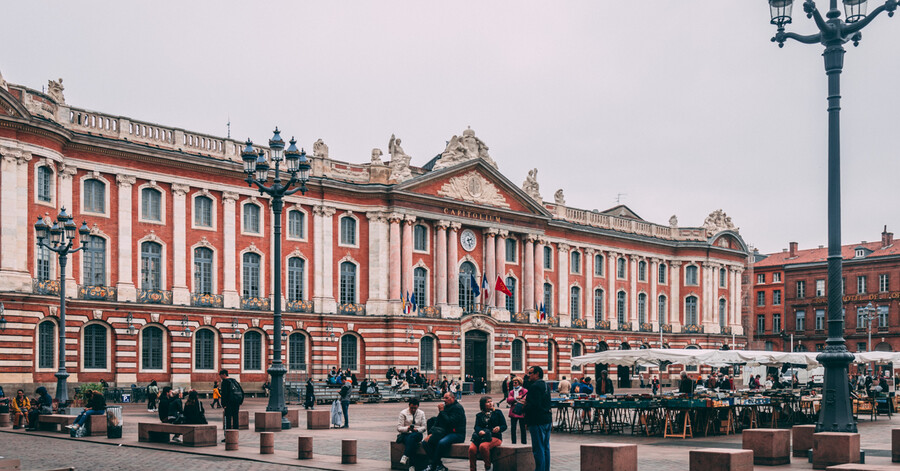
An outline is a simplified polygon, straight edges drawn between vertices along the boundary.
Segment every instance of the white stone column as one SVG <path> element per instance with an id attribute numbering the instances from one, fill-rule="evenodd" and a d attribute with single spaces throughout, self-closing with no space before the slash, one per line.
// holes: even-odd
<path id="1" fill-rule="evenodd" d="M 20 149 L 0 148 L 2 156 L 0 179 L 0 213 L 2 214 L 0 232 L 0 291 L 32 292 L 32 278 L 27 268 L 28 245 L 35 243 L 28 240 L 27 235 L 22 235 L 22 228 L 26 229 L 35 222 L 27 220 L 28 213 L 25 209 L 29 207 L 27 196 L 29 187 L 27 181 L 28 162 L 32 155 Z M 24 169 L 25 178 L 21 177 Z"/>
<path id="2" fill-rule="evenodd" d="M 496 290 L 496 281 L 498 276 L 505 282 L 505 247 L 506 239 L 509 234 L 507 230 L 499 230 L 496 239 L 495 261 L 496 275 L 493 279 L 489 279 L 488 282 L 495 297 L 495 305 L 498 309 L 505 310 L 506 295 Z"/>
<path id="3" fill-rule="evenodd" d="M 403 215 L 399 213 L 392 213 L 389 217 L 389 300 L 395 306 L 391 308 L 394 314 L 399 312 L 399 305 L 403 295 L 401 283 L 401 224 L 403 220 Z"/>
<path id="4" fill-rule="evenodd" d="M 415 216 L 406 215 L 401 225 L 402 231 L 401 254 L 401 296 L 405 299 L 413 294 L 413 226 L 416 220 Z"/>
<path id="5" fill-rule="evenodd" d="M 489 228 L 484 231 L 485 237 L 484 244 L 484 273 L 490 287 L 491 280 L 496 279 L 497 268 L 496 264 L 497 260 L 496 251 L 497 247 L 496 242 L 496 237 L 499 231 L 494 228 Z M 490 290 L 491 295 L 486 297 L 483 292 L 481 302 L 485 307 L 493 305 L 495 294 L 493 289 Z M 478 283 L 482 282 L 479 278 Z"/>
<path id="6" fill-rule="evenodd" d="M 717 311 L 718 303 L 717 295 L 718 291 L 717 265 L 704 262 L 703 267 L 704 276 L 703 283 L 702 309 L 701 312 L 703 317 L 701 321 L 704 326 L 705 332 L 715 334 L 719 333 L 718 315 Z"/>
<path id="7" fill-rule="evenodd" d="M 315 242 L 316 262 L 315 272 L 317 289 L 313 297 L 315 311 L 321 313 L 337 313 L 337 302 L 334 296 L 334 269 L 333 250 L 334 238 L 333 217 L 336 211 L 334 207 L 323 205 L 318 205 L 313 208 L 316 221 L 316 226 L 314 231 L 317 237 Z"/>
<path id="8" fill-rule="evenodd" d="M 190 188 L 188 184 L 172 183 L 173 203 L 173 246 L 172 250 L 173 258 L 173 303 L 177 305 L 190 305 L 190 291 L 187 284 L 187 277 L 189 258 L 187 254 L 186 229 L 187 220 L 186 211 L 186 194 Z"/>
<path id="9" fill-rule="evenodd" d="M 640 326 L 637 314 L 637 261 L 638 257 L 634 255 L 629 255 L 628 257 L 630 266 L 628 275 L 629 281 L 629 288 L 630 292 L 628 297 L 629 299 L 628 314 L 629 320 L 632 324 L 633 331 L 638 331 Z"/>
<path id="10" fill-rule="evenodd" d="M 525 313 L 529 313 L 534 311 L 535 301 L 535 278 L 534 274 L 535 270 L 535 255 L 534 244 L 536 237 L 532 234 L 526 234 L 525 239 L 524 257 L 523 266 L 522 287 L 521 287 L 523 303 L 519 311 Z"/>
<path id="11" fill-rule="evenodd" d="M 742 290 L 742 270 L 739 268 L 734 268 L 734 283 L 732 286 L 734 302 L 733 300 L 732 320 L 731 325 L 735 335 L 743 335 L 743 329 L 741 308 Z M 808 317 L 806 322 L 814 322 L 814 317 Z M 814 312 L 810 314 L 810 316 L 814 315 Z"/>
<path id="12" fill-rule="evenodd" d="M 659 324 L 658 293 L 658 276 L 660 259 L 655 258 L 651 258 L 648 263 L 649 267 L 648 271 L 649 275 L 650 292 L 647 309 L 648 309 L 648 320 L 652 325 L 653 330 L 657 331 Z"/>
<path id="13" fill-rule="evenodd" d="M 595 320 L 593 310 L 593 286 L 594 264 L 594 256 L 596 252 L 593 248 L 586 248 L 584 252 L 584 262 L 585 286 L 582 293 L 583 317 L 586 321 L 586 327 L 593 329 L 595 326 Z"/>
<path id="14" fill-rule="evenodd" d="M 223 278 L 224 282 L 223 291 L 223 304 L 225 308 L 238 308 L 240 305 L 240 297 L 237 291 L 236 278 L 236 271 L 239 264 L 237 259 L 236 244 L 236 202 L 238 198 L 238 193 L 226 191 L 222 193 L 223 209 L 223 228 L 224 232 L 223 245 Z"/>
<path id="15" fill-rule="evenodd" d="M 61 208 L 65 207 L 70 214 L 74 213 L 75 208 L 73 192 L 73 178 L 77 171 L 76 167 L 70 165 L 60 164 L 58 172 L 58 196 Z M 73 274 L 74 257 L 69 260 L 66 269 L 66 281 L 67 291 L 66 296 L 72 298 L 77 297 L 77 288 Z M 82 221 L 75 221 L 79 228 Z"/>
<path id="16" fill-rule="evenodd" d="M 119 302 L 134 302 L 136 298 L 136 287 L 133 281 L 133 247 L 132 226 L 133 222 L 132 205 L 132 196 L 133 186 L 136 181 L 136 177 L 131 175 L 117 175 L 118 195 L 118 276 L 117 293 Z"/>
<path id="17" fill-rule="evenodd" d="M 607 280 L 608 286 L 606 294 L 608 306 L 607 317 L 610 322 L 610 329 L 615 331 L 618 327 L 617 298 L 616 286 L 617 274 L 617 261 L 619 254 L 612 252 L 608 252 L 607 257 L 608 261 Z"/>
<path id="18" fill-rule="evenodd" d="M 458 232 L 462 224 L 455 222 L 451 222 L 449 226 L 448 239 L 448 258 L 447 262 L 448 270 L 448 290 L 449 298 L 448 302 L 454 314 L 457 313 L 461 314 L 461 308 L 459 308 L 459 283 L 458 279 L 459 275 L 458 238 Z M 446 314 L 442 313 L 442 317 L 447 317 L 449 313 Z"/>
<path id="19" fill-rule="evenodd" d="M 568 259 L 571 247 L 567 244 L 559 243 L 557 245 L 558 258 L 557 269 L 558 278 L 556 299 L 559 308 L 555 311 L 558 315 L 560 326 L 571 326 L 571 322 L 568 298 L 569 293 L 568 287 L 569 263 Z"/>
<path id="20" fill-rule="evenodd" d="M 669 304 L 669 322 L 672 326 L 672 333 L 679 333 L 683 324 L 681 314 L 683 311 L 683 302 L 680 295 L 680 282 L 681 284 L 680 269 L 683 263 L 679 261 L 671 261 L 669 273 L 670 291 L 671 294 Z"/>
<path id="21" fill-rule="evenodd" d="M 368 243 L 369 249 L 368 260 L 368 272 L 369 282 L 366 312 L 370 315 L 388 315 L 387 304 L 387 259 L 385 255 L 389 249 L 386 236 L 387 232 L 385 225 L 386 217 L 384 213 L 378 212 L 367 212 L 369 235 Z"/>
<path id="22" fill-rule="evenodd" d="M 435 256 L 434 262 L 435 270 L 434 284 L 435 288 L 435 306 L 445 310 L 447 305 L 448 283 L 447 238 L 447 229 L 449 225 L 449 221 L 441 220 L 434 225 L 436 233 Z"/>

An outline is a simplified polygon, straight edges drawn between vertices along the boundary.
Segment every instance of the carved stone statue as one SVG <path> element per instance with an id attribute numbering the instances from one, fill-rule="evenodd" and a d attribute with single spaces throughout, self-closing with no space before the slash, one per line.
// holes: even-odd
<path id="1" fill-rule="evenodd" d="M 376 165 L 383 165 L 383 163 L 381 159 L 382 154 L 384 153 L 378 148 L 373 148 L 371 154 L 371 164 Z"/>
<path id="2" fill-rule="evenodd" d="M 497 168 L 496 162 L 492 160 L 488 153 L 489 148 L 485 143 L 475 136 L 474 132 L 470 127 L 463 132 L 461 137 L 454 135 L 449 142 L 441 156 L 434 166 L 434 170 L 448 167 L 477 158 L 483 159 L 492 167 Z"/>
<path id="3" fill-rule="evenodd" d="M 674 228 L 678 227 L 678 220 L 676 216 L 677 215 L 672 215 L 669 220 L 669 224 L 671 228 Z"/>
<path id="4" fill-rule="evenodd" d="M 538 202 L 542 201 L 539 188 L 539 184 L 537 178 L 538 168 L 533 169 L 529 171 L 525 181 L 522 186 L 523 191 Z"/>
<path id="5" fill-rule="evenodd" d="M 65 104 L 65 99 L 63 93 L 64 87 L 62 83 L 63 79 L 59 77 L 58 81 L 48 80 L 48 93 L 51 98 L 59 104 Z"/>
<path id="6" fill-rule="evenodd" d="M 0 74 L 0 88 L 1 88 L 8 91 L 8 85 L 4 78 L 3 77 L 1 72 Z"/>
<path id="7" fill-rule="evenodd" d="M 563 189 L 559 189 L 555 192 L 554 196 L 555 202 L 556 204 L 561 206 L 565 205 L 565 200 L 564 196 Z"/>
<path id="8" fill-rule="evenodd" d="M 313 145 L 313 157 L 328 159 L 329 149 L 328 147 L 320 137 Z"/>
<path id="9" fill-rule="evenodd" d="M 391 169 L 391 174 L 390 179 L 400 182 L 413 178 L 409 167 L 411 158 L 401 147 L 401 140 L 397 138 L 392 133 L 388 147 L 391 158 L 389 165 Z"/>
<path id="10" fill-rule="evenodd" d="M 740 229 L 735 227 L 731 220 L 722 209 L 717 209 L 711 213 L 705 220 L 702 227 L 706 229 L 708 237 L 724 230 L 732 230 L 736 232 Z"/>

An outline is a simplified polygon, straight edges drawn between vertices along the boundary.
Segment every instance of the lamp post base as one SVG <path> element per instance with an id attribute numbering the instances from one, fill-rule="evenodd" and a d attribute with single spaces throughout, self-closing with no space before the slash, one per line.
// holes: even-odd
<path id="1" fill-rule="evenodd" d="M 60 406 L 64 406 L 68 402 L 67 381 L 69 375 L 65 370 L 55 373 L 57 380 L 57 387 L 55 396 L 56 400 Z"/>
<path id="2" fill-rule="evenodd" d="M 854 355 L 847 351 L 844 345 L 839 345 L 829 345 L 823 353 L 817 356 L 817 360 L 825 367 L 825 374 L 823 392 L 823 406 L 816 425 L 816 432 L 832 432 L 857 433 L 857 426 L 852 413 L 852 404 L 849 392 L 848 365 L 854 360 Z"/>

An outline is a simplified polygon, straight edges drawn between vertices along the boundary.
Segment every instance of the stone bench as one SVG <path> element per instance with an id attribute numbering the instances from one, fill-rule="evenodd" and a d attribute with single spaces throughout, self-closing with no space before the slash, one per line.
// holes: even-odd
<path id="1" fill-rule="evenodd" d="M 65 426 L 73 424 L 77 417 L 74 415 L 62 415 L 58 414 L 46 415 L 43 414 L 38 416 L 38 429 L 44 431 L 57 431 L 67 433 L 68 431 Z"/>
<path id="2" fill-rule="evenodd" d="M 712 470 L 733 471 L 752 471 L 754 467 L 753 450 L 743 450 L 710 448 L 689 450 L 689 471 L 708 471 Z"/>
<path id="3" fill-rule="evenodd" d="M 773 466 L 789 464 L 791 459 L 790 455 L 791 431 L 780 429 L 749 429 L 742 432 L 742 449 L 753 451 L 753 461 L 755 465 Z"/>
<path id="4" fill-rule="evenodd" d="M 605 470 L 626 471 L 637 471 L 637 445 L 624 443 L 598 443 L 594 444 L 583 444 L 580 448 L 580 469 L 583 471 L 591 471 L 601 469 Z"/>
<path id="5" fill-rule="evenodd" d="M 196 447 L 203 446 L 216 446 L 217 428 L 215 425 L 199 425 L 156 423 L 150 423 L 142 422 L 138 424 L 138 432 L 140 442 L 169 442 L 169 434 L 181 434 L 183 445 Z"/>
<path id="6" fill-rule="evenodd" d="M 492 471 L 528 471 L 533 470 L 535 466 L 531 446 L 525 445 L 503 445 L 492 449 L 491 459 L 492 463 Z M 410 466 L 415 466 L 417 470 L 424 470 L 429 463 L 423 446 L 419 446 L 415 456 L 411 458 L 409 463 L 405 465 L 399 463 L 406 446 L 402 443 L 391 442 L 390 446 L 391 462 L 391 469 L 407 471 Z M 450 452 L 443 458 L 462 459 L 468 460 L 468 452 L 470 441 L 452 445 Z"/>

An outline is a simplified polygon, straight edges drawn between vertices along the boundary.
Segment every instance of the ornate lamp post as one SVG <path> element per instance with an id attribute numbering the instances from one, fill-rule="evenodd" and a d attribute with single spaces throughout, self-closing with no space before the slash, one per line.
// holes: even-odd
<path id="1" fill-rule="evenodd" d="M 851 410 L 848 385 L 848 366 L 854 357 L 847 351 L 843 337 L 842 300 L 841 217 L 840 200 L 840 76 L 843 66 L 844 44 L 851 40 L 856 47 L 861 39 L 861 30 L 884 10 L 892 17 L 898 5 L 898 0 L 885 0 L 884 4 L 874 9 L 870 15 L 866 15 L 866 0 L 842 0 L 847 19 L 842 20 L 837 0 L 830 0 L 830 7 L 823 18 L 813 0 L 806 0 L 803 4 L 803 9 L 808 18 L 813 18 L 819 30 L 817 34 L 807 35 L 785 32 L 784 26 L 791 23 L 791 11 L 793 0 L 769 0 L 771 23 L 777 26 L 777 31 L 772 40 L 782 47 L 788 38 L 806 44 L 820 44 L 824 46 L 824 59 L 826 74 L 828 78 L 828 115 L 829 119 L 828 138 L 828 278 L 827 287 L 828 309 L 828 336 L 826 349 L 816 359 L 825 366 L 825 377 L 823 405 L 816 427 L 816 432 L 858 432 Z"/>
<path id="2" fill-rule="evenodd" d="M 58 254 L 59 268 L 59 298 L 58 355 L 58 371 L 55 375 L 57 379 L 56 399 L 61 406 L 68 402 L 67 385 L 67 379 L 69 375 L 66 370 L 65 346 L 66 304 L 65 300 L 66 270 L 68 255 L 87 248 L 90 241 L 90 231 L 85 220 L 77 232 L 77 236 L 80 242 L 80 246 L 73 249 L 73 244 L 76 238 L 76 225 L 63 206 L 57 216 L 57 221 L 50 227 L 40 216 L 34 226 L 38 246 L 44 247 Z"/>
<path id="3" fill-rule="evenodd" d="M 276 127 L 273 138 L 269 142 L 272 163 L 271 168 L 262 149 L 257 153 L 252 146 L 252 142 L 248 139 L 242 155 L 247 185 L 257 187 L 261 193 L 271 197 L 274 216 L 274 305 L 273 309 L 274 315 L 273 339 L 274 343 L 273 362 L 268 372 L 271 376 L 271 391 L 266 411 L 279 411 L 282 415 L 282 430 L 290 429 L 290 423 L 286 417 L 284 389 L 284 377 L 286 369 L 282 360 L 282 325 L 281 302 L 282 291 L 281 282 L 281 217 L 283 206 L 283 198 L 297 192 L 306 193 L 310 167 L 304 151 L 296 149 L 296 141 L 292 137 L 289 148 L 284 150 L 285 144 L 280 135 L 280 131 Z M 270 168 L 274 169 L 274 179 L 271 185 L 267 186 Z M 283 181 L 285 171 L 290 177 Z M 299 183 L 299 187 L 291 189 L 295 183 Z M 284 162 L 285 169 L 280 168 Z"/>

